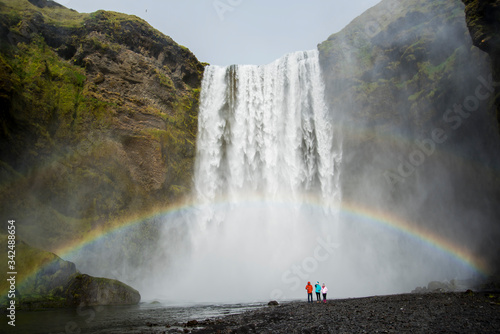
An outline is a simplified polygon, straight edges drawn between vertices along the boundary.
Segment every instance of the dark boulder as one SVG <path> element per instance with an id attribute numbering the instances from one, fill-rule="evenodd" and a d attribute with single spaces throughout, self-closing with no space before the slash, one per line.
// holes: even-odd
<path id="1" fill-rule="evenodd" d="M 87 306 L 102 305 L 131 305 L 139 303 L 141 297 L 138 291 L 127 285 L 119 281 L 105 278 L 98 278 L 83 274 L 74 276 L 67 284 L 64 290 L 64 293 L 68 306 L 77 306 L 82 304 Z"/>

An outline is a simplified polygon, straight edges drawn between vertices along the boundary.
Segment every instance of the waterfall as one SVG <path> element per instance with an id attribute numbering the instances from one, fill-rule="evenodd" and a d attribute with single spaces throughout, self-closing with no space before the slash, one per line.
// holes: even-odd
<path id="1" fill-rule="evenodd" d="M 317 50 L 292 53 L 265 66 L 235 65 L 227 67 L 209 66 L 205 71 L 202 85 L 195 181 L 196 196 L 200 203 L 212 203 L 218 200 L 238 202 L 252 196 L 271 201 L 276 200 L 294 202 L 300 202 L 305 195 L 318 196 L 322 205 L 329 206 L 336 205 L 340 199 L 339 178 L 339 167 L 342 155 L 340 138 L 334 127 L 334 117 L 329 112 L 324 101 L 324 88 L 321 76 Z"/>
<path id="2" fill-rule="evenodd" d="M 339 174 L 342 152 L 334 117 L 326 107 L 317 50 L 289 54 L 266 66 L 235 65 L 227 67 L 207 66 L 202 83 L 195 177 L 196 212 L 188 224 L 188 236 L 179 248 L 175 264 L 169 263 L 172 272 L 166 280 L 172 289 L 161 287 L 168 299 L 200 302 L 243 301 L 294 298 L 303 294 L 301 286 L 309 280 L 317 280 L 318 269 L 330 255 L 336 232 L 338 207 L 340 199 Z M 330 249 L 316 249 L 323 244 Z M 165 237 L 174 234 L 169 230 Z"/>

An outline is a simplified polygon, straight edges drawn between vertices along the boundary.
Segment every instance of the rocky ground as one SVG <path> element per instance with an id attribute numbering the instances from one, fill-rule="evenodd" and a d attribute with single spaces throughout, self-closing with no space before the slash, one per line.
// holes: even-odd
<path id="1" fill-rule="evenodd" d="M 251 312 L 198 322 L 193 320 L 183 325 L 183 329 L 179 326 L 153 329 L 166 333 L 176 332 L 193 333 L 500 333 L 500 293 L 468 292 L 458 293 L 441 293 L 407 294 L 348 299 L 331 300 L 326 304 L 309 304 L 305 302 L 292 302 L 274 306 L 268 306 Z"/>

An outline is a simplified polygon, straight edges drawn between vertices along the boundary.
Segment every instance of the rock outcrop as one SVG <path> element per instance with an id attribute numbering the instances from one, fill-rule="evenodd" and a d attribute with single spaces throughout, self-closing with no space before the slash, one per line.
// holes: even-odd
<path id="1" fill-rule="evenodd" d="M 85 306 L 108 305 L 133 305 L 139 303 L 141 298 L 139 292 L 127 285 L 119 281 L 103 278 L 97 278 L 86 275 L 76 275 L 67 284 L 64 290 L 64 294 L 66 298 L 66 303 L 72 306 L 87 305 Z"/>
<path id="2" fill-rule="evenodd" d="M 122 282 L 112 279 L 94 277 L 80 273 L 74 263 L 62 259 L 53 253 L 32 247 L 21 240 L 17 240 L 16 247 L 17 254 L 16 261 L 15 289 L 15 299 L 17 309 L 34 310 L 49 308 L 107 305 L 129 305 L 139 303 L 141 298 L 139 292 Z M 10 286 L 8 281 L 4 280 L 0 284 L 0 304 L 4 305 L 13 298 L 7 298 Z M 7 244 L 5 235 L 0 235 L 2 249 L 6 249 Z M 9 272 L 5 263 L 0 265 L 0 269 L 5 272 Z"/>

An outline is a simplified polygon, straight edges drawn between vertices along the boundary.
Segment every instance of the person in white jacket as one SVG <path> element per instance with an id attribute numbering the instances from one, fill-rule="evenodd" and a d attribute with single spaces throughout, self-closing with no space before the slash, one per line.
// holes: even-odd
<path id="1" fill-rule="evenodd" d="M 321 291 L 323 295 L 323 302 L 326 303 L 326 298 L 328 289 L 325 284 L 324 282 L 321 289 Z"/>

